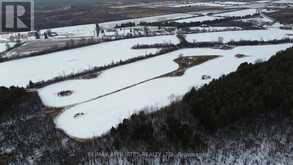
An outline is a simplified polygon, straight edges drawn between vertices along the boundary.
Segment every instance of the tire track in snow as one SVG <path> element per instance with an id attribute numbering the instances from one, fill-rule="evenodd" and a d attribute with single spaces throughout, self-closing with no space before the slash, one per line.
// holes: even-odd
<path id="1" fill-rule="evenodd" d="M 104 97 L 117 93 L 130 88 L 134 87 L 147 82 L 154 80 L 161 77 L 165 75 L 165 74 L 152 78 L 148 79 L 135 84 L 130 85 L 120 89 L 104 94 L 90 99 L 77 103 L 70 105 L 65 106 L 64 108 L 66 109 L 71 108 L 78 105 L 90 102 L 96 100 L 97 100 Z M 168 74 L 173 72 L 174 71 L 167 73 Z"/>
<path id="2" fill-rule="evenodd" d="M 175 72 L 179 72 L 178 71 L 183 68 L 181 68 L 180 64 L 174 61 L 174 62 L 178 64 L 179 67 L 177 69 L 167 73 L 161 74 L 163 75 L 156 76 L 152 78 L 136 83 L 119 89 L 93 98 L 80 102 L 74 104 L 68 105 L 63 108 L 67 109 L 72 108 L 72 107 L 86 103 L 97 100 L 110 95 L 120 92 L 133 87 L 140 85 L 153 80 L 160 78 L 166 77 L 170 77 L 170 73 L 171 74 Z M 185 69 L 184 67 L 184 72 L 188 69 L 195 66 L 199 65 L 215 58 L 222 57 L 220 56 L 212 56 L 210 55 L 205 57 L 212 57 L 211 59 L 208 59 L 187 67 Z M 198 58 L 200 57 L 199 55 Z"/>

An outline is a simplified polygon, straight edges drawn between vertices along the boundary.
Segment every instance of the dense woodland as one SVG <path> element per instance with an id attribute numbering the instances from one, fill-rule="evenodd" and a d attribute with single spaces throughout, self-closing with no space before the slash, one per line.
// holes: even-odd
<path id="1" fill-rule="evenodd" d="M 212 81 L 211 83 L 200 88 L 192 88 L 181 100 L 176 100 L 170 105 L 161 109 L 147 108 L 125 120 L 120 124 L 101 137 L 87 141 L 79 142 L 69 138 L 60 131 L 56 130 L 48 109 L 43 106 L 36 93 L 13 87 L 9 88 L 0 88 L 1 101 L 0 126 L 0 164 L 6 164 L 10 162 L 17 164 L 58 164 L 95 164 L 100 163 L 109 164 L 109 161 L 116 162 L 126 162 L 130 164 L 139 164 L 136 162 L 144 162 L 144 164 L 150 164 L 157 160 L 152 157 L 127 156 L 125 160 L 123 156 L 111 156 L 98 154 L 102 151 L 108 153 L 115 151 L 132 151 L 193 152 L 197 155 L 193 158 L 183 157 L 169 157 L 159 162 L 166 164 L 173 164 L 177 161 L 198 164 L 217 164 L 221 163 L 230 164 L 237 162 L 245 164 L 273 164 L 277 162 L 285 164 L 292 161 L 293 137 L 293 124 L 292 120 L 293 106 L 293 47 L 285 51 L 279 53 L 267 62 L 253 64 L 243 63 L 236 72 Z"/>
<path id="2" fill-rule="evenodd" d="M 0 111 L 0 115 L 6 111 L 14 109 L 13 108 L 13 104 L 18 100 L 27 95 L 24 89 L 22 88 L 12 87 L 10 88 L 0 87 L 0 107 L 1 107 Z"/>

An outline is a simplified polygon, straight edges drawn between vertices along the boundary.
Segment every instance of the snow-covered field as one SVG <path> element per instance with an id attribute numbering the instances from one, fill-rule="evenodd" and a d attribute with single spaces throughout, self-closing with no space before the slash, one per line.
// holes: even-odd
<path id="1" fill-rule="evenodd" d="M 127 22 L 137 23 L 135 24 L 142 22 L 151 22 L 164 21 L 172 19 L 177 19 L 189 17 L 193 16 L 192 14 L 184 13 L 177 13 L 175 14 L 171 14 L 158 16 L 148 17 L 139 18 L 131 19 L 116 21 L 102 23 L 98 24 L 103 28 L 112 28 L 123 23 L 129 23 Z"/>
<path id="2" fill-rule="evenodd" d="M 215 27 L 209 26 L 211 27 L 190 27 L 191 30 L 206 31 L 218 31 L 231 30 L 229 31 L 236 30 L 240 30 L 243 28 L 237 27 Z"/>
<path id="3" fill-rule="evenodd" d="M 0 43 L 0 52 L 2 52 L 6 50 L 7 48 L 5 43 Z"/>
<path id="4" fill-rule="evenodd" d="M 226 74 L 236 70 L 239 65 L 244 62 L 254 62 L 259 59 L 266 60 L 279 51 L 292 46 L 292 44 L 283 44 L 279 45 L 254 46 L 240 47 L 231 50 L 205 49 L 183 49 L 161 57 L 167 58 L 161 62 L 155 63 L 151 66 L 158 65 L 166 65 L 166 61 L 173 63 L 170 57 L 175 58 L 182 54 L 185 56 L 208 55 L 221 55 L 223 57 L 212 60 L 200 65 L 190 68 L 182 77 L 162 78 L 151 81 L 145 83 L 119 92 L 96 100 L 75 106 L 66 110 L 55 119 L 56 126 L 65 131 L 69 136 L 80 138 L 90 138 L 94 136 L 98 136 L 104 133 L 130 115 L 135 112 L 144 108 L 153 106 L 158 107 L 165 106 L 169 104 L 172 95 L 182 95 L 186 92 L 193 86 L 199 87 L 211 80 L 201 80 L 201 75 L 209 75 L 213 78 L 217 78 L 224 74 Z M 241 59 L 235 57 L 236 54 L 244 54 L 249 56 Z M 92 92 L 96 88 L 100 86 L 92 86 Z M 113 78 L 113 81 L 119 81 L 121 80 Z M 148 61 L 141 62 L 140 65 L 145 65 L 143 64 Z M 51 97 L 50 93 L 47 97 Z"/>
<path id="5" fill-rule="evenodd" d="M 147 44 L 167 42 L 177 43 L 179 42 L 176 36 L 159 36 L 157 37 L 139 38 L 116 41 L 103 43 L 96 45 L 85 47 L 53 53 L 41 56 L 11 61 L 3 63 L 0 63 L 0 76 L 3 77 L 0 81 L 0 86 L 9 86 L 13 85 L 22 86 L 26 86 L 30 80 L 34 82 L 51 79 L 57 76 L 65 75 L 74 72 L 79 72 L 91 68 L 95 66 L 101 66 L 122 60 L 130 59 L 131 58 L 157 52 L 159 50 L 157 49 L 135 50 L 130 48 L 136 44 Z"/>
<path id="6" fill-rule="evenodd" d="M 94 24 L 87 24 L 83 25 L 79 25 L 62 27 L 56 28 L 46 29 L 42 29 L 41 32 L 42 33 L 46 32 L 48 30 L 52 30 L 50 31 L 55 32 L 58 34 L 57 38 L 70 37 L 89 37 L 96 36 L 96 25 Z M 117 25 L 119 25 L 123 23 L 127 23 L 132 22 L 137 24 L 141 22 L 150 22 L 163 21 L 184 18 L 194 16 L 194 14 L 184 13 L 174 13 L 176 14 L 171 14 L 163 15 L 148 17 L 143 17 L 139 18 L 122 20 L 106 22 L 102 23 L 99 24 L 100 27 L 106 29 L 111 29 L 115 27 Z M 2 34 L 0 35 L 0 39 L 4 38 L 2 39 L 8 40 L 10 35 L 15 35 L 18 33 L 12 33 L 10 34 Z M 27 32 L 23 32 L 19 34 L 22 34 L 27 35 Z M 31 38 L 27 38 L 25 39 L 29 39 Z"/>
<path id="7" fill-rule="evenodd" d="M 213 3 L 205 2 L 200 2 L 198 3 L 190 3 L 182 4 L 170 5 L 170 7 L 180 8 L 181 7 L 189 7 L 198 6 L 202 6 L 217 7 L 223 7 L 226 5 Z"/>
<path id="8" fill-rule="evenodd" d="M 219 19 L 219 18 L 211 16 L 204 15 L 206 16 L 201 16 L 195 17 L 184 19 L 177 20 L 174 22 L 182 23 L 197 22 L 203 21 L 207 21 L 212 20 Z"/>
<path id="9" fill-rule="evenodd" d="M 222 17 L 226 17 L 241 16 L 245 16 L 252 15 L 256 13 L 256 9 L 242 9 L 244 10 L 231 11 L 219 13 L 218 14 L 216 13 L 211 15 L 207 15 L 195 17 L 183 19 L 181 19 L 174 22 L 184 23 L 183 22 L 187 23 L 191 22 L 208 21 L 212 20 L 219 19 Z"/>
<path id="10" fill-rule="evenodd" d="M 176 69 L 177 64 L 168 62 L 175 58 L 171 55 L 164 55 L 164 57 L 158 57 L 127 65 L 122 67 L 116 68 L 103 72 L 98 78 L 89 80 L 75 80 L 67 81 L 56 84 L 46 87 L 40 91 L 40 95 L 43 99 L 44 103 L 49 106 L 60 107 L 69 105 L 73 104 L 112 92 L 114 91 L 143 81 L 169 72 Z M 272 29 L 267 30 L 236 31 L 207 33 L 191 34 L 187 34 L 187 40 L 192 41 L 196 38 L 196 41 L 217 41 L 219 37 L 223 37 L 225 43 L 233 39 L 234 41 L 242 40 L 266 40 L 279 39 L 283 38 L 288 37 L 287 34 L 293 34 L 293 32 L 288 30 Z M 58 97 L 58 92 L 69 90 L 74 92 L 71 96 L 65 97 Z M 152 65 L 152 63 L 161 63 L 162 60 L 166 64 L 156 67 L 157 65 Z M 95 91 L 91 89 L 92 84 L 99 86 Z M 122 79 L 119 81 L 112 81 L 113 77 Z M 175 40 L 170 38 L 170 42 Z M 164 36 L 167 37 L 175 37 L 173 36 Z M 176 57 L 179 54 L 175 54 Z M 142 62 L 145 65 L 141 65 Z M 155 66 L 153 67 L 148 67 L 150 66 Z"/>
<path id="11" fill-rule="evenodd" d="M 177 14 L 159 15 L 161 16 L 146 17 L 131 19 L 121 20 L 117 21 L 113 21 L 101 23 L 99 25 L 101 28 L 110 29 L 114 28 L 117 25 L 119 25 L 123 23 L 127 23 L 131 22 L 135 23 L 146 22 L 165 21 L 166 20 L 184 18 L 193 16 L 192 14 L 182 13 L 175 13 Z M 63 27 L 50 29 L 51 31 L 56 32 L 58 33 L 59 37 L 81 37 L 96 36 L 96 25 L 94 24 L 88 24 L 84 25 L 80 25 Z M 42 33 L 46 31 L 48 29 L 45 29 L 41 31 Z"/>
<path id="12" fill-rule="evenodd" d="M 63 51 L 50 54 L 43 56 L 35 57 L 7 62 L 0 64 L 0 76 L 6 77 L 0 81 L 0 85 L 7 86 L 15 85 L 20 86 L 26 86 L 30 80 L 34 82 L 51 79 L 55 77 L 85 70 L 95 66 L 101 66 L 122 60 L 144 55 L 151 53 L 155 53 L 159 49 L 148 49 L 134 50 L 130 48 L 136 44 L 146 44 L 170 42 L 173 43 L 178 43 L 178 39 L 173 35 L 171 36 L 162 36 L 143 38 L 137 38 L 104 43 L 86 47 Z M 267 30 L 236 31 L 190 34 L 186 35 L 187 40 L 191 42 L 196 41 L 218 41 L 219 37 L 223 37 L 225 43 L 231 40 L 237 41 L 240 40 L 265 40 L 280 39 L 290 37 L 288 34 L 293 34 L 293 32 L 289 30 L 283 30 L 272 28 Z"/>
<path id="13" fill-rule="evenodd" d="M 279 39 L 287 38 L 291 38 L 293 37 L 287 34 L 293 34 L 293 31 L 289 30 L 283 30 L 275 28 L 269 28 L 271 29 L 263 30 L 255 30 L 235 31 L 230 31 L 220 32 L 208 33 L 188 34 L 186 35 L 186 39 L 191 42 L 196 41 L 200 42 L 201 41 L 207 41 L 205 42 L 212 41 L 218 41 L 219 37 L 223 37 L 224 41 L 224 42 L 228 42 L 232 40 L 236 41 L 245 40 L 264 40 L 264 41 L 268 40 Z"/>
<path id="14" fill-rule="evenodd" d="M 224 17 L 231 17 L 235 16 L 240 17 L 240 16 L 242 17 L 244 16 L 256 14 L 257 10 L 255 9 L 245 9 L 243 10 L 239 10 L 231 12 L 227 12 L 213 15 L 215 16 Z"/>
<path id="15" fill-rule="evenodd" d="M 223 1 L 225 2 L 221 1 L 216 1 L 215 3 L 219 4 L 228 5 L 243 5 L 247 4 L 247 2 L 233 1 Z"/>
<path id="16" fill-rule="evenodd" d="M 258 18 L 254 18 L 242 19 L 243 22 L 256 22 L 260 24 L 267 23 L 271 24 L 274 23 L 274 20 L 270 19 L 272 18 L 266 17 L 256 17 Z"/>
<path id="17" fill-rule="evenodd" d="M 13 42 L 1 42 L 0 45 L 0 53 L 6 51 L 8 47 L 6 46 L 12 47 L 16 44 Z"/>
<path id="18" fill-rule="evenodd" d="M 51 79 L 55 77 L 85 70 L 95 66 L 101 66 L 122 60 L 144 55 L 151 53 L 155 53 L 159 49 L 150 49 L 134 50 L 130 48 L 136 44 L 148 44 L 169 42 L 174 43 L 178 43 L 178 39 L 174 35 L 170 36 L 162 36 L 143 38 L 137 38 L 104 43 L 96 45 L 80 48 L 58 52 L 42 56 L 12 61 L 0 64 L 0 76 L 6 77 L 0 81 L 0 85 L 7 86 L 15 85 L 20 86 L 26 86 L 30 80 L 34 82 Z M 187 40 L 191 42 L 196 41 L 218 41 L 220 36 L 224 38 L 224 42 L 243 40 L 265 40 L 280 39 L 292 36 L 293 32 L 289 30 L 282 30 L 275 28 L 271 28 L 267 30 L 234 31 L 190 34 L 186 35 Z"/>
<path id="19" fill-rule="evenodd" d="M 175 8 L 182 7 L 187 7 L 200 6 L 217 7 L 228 7 L 235 6 L 246 5 L 247 3 L 247 2 L 231 1 L 216 1 L 212 2 L 204 2 L 188 3 L 174 4 L 168 5 L 171 7 L 177 7 Z"/>
<path id="20" fill-rule="evenodd" d="M 114 68 L 106 71 L 96 78 L 87 80 L 71 80 L 51 85 L 39 90 L 39 94 L 42 99 L 43 103 L 48 106 L 58 107 L 62 107 L 73 104 L 77 103 L 109 93 L 143 81 L 157 77 L 175 70 L 178 68 L 177 63 L 169 62 L 179 55 L 177 53 L 168 55 L 160 56 L 130 64 L 119 67 Z M 73 94 L 69 96 L 63 97 L 58 96 L 58 93 L 62 91 L 73 91 Z"/>
<path id="21" fill-rule="evenodd" d="M 279 4 L 293 4 L 293 0 L 277 0 L 279 1 L 275 1 L 272 3 Z"/>
<path id="22" fill-rule="evenodd" d="M 57 33 L 59 37 L 81 37 L 96 36 L 96 25 L 94 24 L 85 24 L 87 25 L 82 25 L 70 26 L 57 28 L 49 29 L 53 32 L 55 32 Z M 43 33 L 48 30 L 46 29 L 40 31 Z"/>

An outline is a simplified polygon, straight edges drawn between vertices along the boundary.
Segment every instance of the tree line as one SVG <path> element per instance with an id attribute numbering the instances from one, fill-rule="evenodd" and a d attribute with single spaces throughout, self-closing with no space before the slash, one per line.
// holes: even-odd
<path id="1" fill-rule="evenodd" d="M 217 19 L 211 20 L 207 20 L 191 22 L 172 22 L 168 21 L 154 22 L 140 22 L 139 25 L 142 26 L 149 26 L 166 27 L 175 27 L 180 28 L 193 27 L 197 26 L 206 25 L 211 26 L 209 25 L 224 23 L 228 23 L 235 20 L 251 18 L 259 16 L 260 15 L 256 13 L 254 14 L 243 16 L 238 16 L 222 17 Z"/>
<path id="2" fill-rule="evenodd" d="M 85 70 L 81 72 L 73 73 L 67 75 L 63 75 L 55 77 L 51 79 L 37 82 L 30 81 L 28 85 L 27 84 L 27 88 L 40 88 L 56 83 L 63 81 L 74 79 L 78 79 L 78 78 L 89 74 L 98 73 L 112 68 L 128 64 L 154 57 L 162 55 L 176 50 L 175 48 L 166 47 L 166 48 L 160 50 L 155 53 L 152 53 L 141 56 L 139 56 L 125 60 L 120 60 L 116 62 L 112 61 L 112 63 L 102 66 L 98 66 Z"/>

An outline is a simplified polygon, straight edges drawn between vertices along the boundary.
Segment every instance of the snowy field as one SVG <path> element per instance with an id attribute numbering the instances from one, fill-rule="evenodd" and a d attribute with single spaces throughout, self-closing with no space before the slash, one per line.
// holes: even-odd
<path id="1" fill-rule="evenodd" d="M 246 2 L 232 1 L 223 1 L 225 2 L 221 1 L 216 1 L 214 2 L 218 4 L 229 5 L 244 5 L 249 3 Z"/>
<path id="2" fill-rule="evenodd" d="M 293 0 L 277 0 L 279 1 L 275 1 L 272 3 L 279 4 L 293 4 Z"/>
<path id="3" fill-rule="evenodd" d="M 111 92 L 143 81 L 152 78 L 169 72 L 175 70 L 177 65 L 170 63 L 165 64 L 159 67 L 148 67 L 151 66 L 157 66 L 151 63 L 159 63 L 162 61 L 166 62 L 176 58 L 171 55 L 164 55 L 164 57 L 158 57 L 150 59 L 143 61 L 144 65 L 141 65 L 141 62 L 131 64 L 121 67 L 112 69 L 108 71 L 102 73 L 100 77 L 90 80 L 74 80 L 58 83 L 40 90 L 40 95 L 43 99 L 44 103 L 49 106 L 60 107 L 77 103 L 92 98 L 96 96 L 100 96 Z M 281 39 L 287 37 L 287 34 L 293 34 L 292 31 L 276 29 L 269 29 L 271 30 L 243 31 L 206 33 L 192 34 L 187 34 L 187 40 L 192 41 L 196 38 L 196 41 L 217 41 L 219 37 L 224 37 L 224 42 L 228 42 L 232 39 L 236 41 L 244 39 L 247 40 L 264 40 Z M 68 90 L 75 92 L 69 97 L 59 97 L 58 94 L 61 91 L 65 91 Z M 91 84 L 98 84 L 99 88 L 97 90 L 91 91 Z M 112 77 L 122 78 L 123 81 L 111 81 Z M 167 56 L 168 57 L 167 61 L 166 60 Z"/>
<path id="4" fill-rule="evenodd" d="M 79 25 L 62 27 L 57 28 L 45 29 L 41 30 L 41 33 L 43 33 L 47 31 L 48 30 L 52 30 L 50 31 L 55 32 L 58 34 L 57 38 L 70 37 L 89 37 L 96 36 L 96 25 L 94 24 L 87 24 L 83 25 Z M 193 14 L 183 13 L 177 13 L 175 14 L 170 14 L 157 16 L 147 17 L 143 17 L 139 18 L 122 20 L 100 23 L 99 25 L 101 28 L 110 29 L 114 28 L 117 25 L 119 25 L 123 23 L 127 23 L 131 22 L 135 23 L 146 22 L 150 22 L 163 21 L 184 18 L 194 16 Z M 4 34 L 0 35 L 0 39 L 5 39 L 5 40 L 9 39 L 9 35 L 17 35 L 12 33 L 12 34 Z M 28 32 L 24 32 L 20 34 L 25 34 Z"/>
<path id="5" fill-rule="evenodd" d="M 255 30 L 235 31 L 230 31 L 220 32 L 208 33 L 188 34 L 186 35 L 186 39 L 191 42 L 197 41 L 199 42 L 206 41 L 204 42 L 214 41 L 218 41 L 219 37 L 223 37 L 224 41 L 224 42 L 228 42 L 232 40 L 236 41 L 245 40 L 257 40 L 259 41 L 264 40 L 264 41 L 276 39 L 291 38 L 290 34 L 293 34 L 293 30 L 283 30 L 275 28 L 269 28 L 271 29 L 263 30 Z"/>
<path id="6" fill-rule="evenodd" d="M 181 19 L 174 22 L 182 23 L 184 22 L 187 23 L 192 22 L 209 21 L 217 19 L 221 19 L 218 17 L 228 17 L 239 16 L 243 16 L 252 15 L 256 13 L 256 9 L 245 9 L 241 10 L 233 11 L 229 12 L 217 13 L 211 15 L 207 15 L 195 17 L 183 19 Z"/>
<path id="7" fill-rule="evenodd" d="M 117 25 L 119 25 L 123 23 L 127 23 L 131 22 L 135 23 L 146 22 L 165 21 L 166 20 L 184 18 L 193 16 L 193 14 L 181 13 L 175 13 L 177 14 L 159 15 L 161 16 L 146 17 L 131 19 L 121 20 L 117 21 L 113 21 L 101 23 L 99 25 L 101 28 L 110 29 L 114 28 Z M 52 30 L 50 31 L 57 32 L 59 36 L 57 37 L 83 37 L 96 36 L 96 25 L 94 24 L 88 24 L 84 25 L 69 26 L 65 27 L 49 29 Z M 41 31 L 42 33 L 48 30 L 46 29 L 45 29 Z"/>
<path id="8" fill-rule="evenodd" d="M 218 19 L 219 19 L 219 18 L 211 16 L 210 16 L 204 15 L 206 16 L 201 16 L 195 17 L 184 19 L 177 20 L 174 22 L 183 23 L 195 22 L 208 21 Z"/>
<path id="9" fill-rule="evenodd" d="M 56 32 L 58 35 L 58 37 L 83 37 L 96 36 L 96 25 L 94 24 L 87 24 L 85 25 L 68 26 L 66 27 L 55 28 L 49 29 L 53 32 Z M 47 29 L 43 29 L 45 30 L 41 30 L 41 33 L 43 33 L 47 31 Z"/>
<path id="10" fill-rule="evenodd" d="M 166 65 L 165 61 L 172 63 L 174 62 L 169 57 L 175 58 L 182 54 L 185 56 L 210 55 L 219 55 L 224 57 L 215 59 L 194 67 L 188 69 L 184 76 L 178 77 L 162 78 L 151 81 L 96 100 L 75 106 L 71 108 L 67 109 L 56 118 L 55 121 L 57 128 L 64 130 L 69 136 L 80 138 L 91 138 L 95 136 L 98 136 L 108 131 L 111 127 L 116 125 L 135 112 L 147 107 L 161 107 L 169 104 L 171 96 L 179 96 L 184 94 L 193 86 L 199 87 L 211 80 L 201 80 L 201 75 L 209 75 L 213 78 L 217 78 L 224 74 L 226 74 L 236 70 L 239 65 L 244 62 L 254 62 L 259 59 L 268 60 L 274 53 L 292 46 L 292 44 L 281 44 L 279 45 L 253 46 L 239 47 L 231 50 L 203 49 L 183 49 L 169 54 L 165 56 L 166 60 L 161 60 L 161 63 L 155 63 L 152 65 Z M 235 54 L 244 54 L 248 56 L 244 58 L 236 58 Z M 144 65 L 143 61 L 140 65 Z M 96 88 L 100 88 L 97 85 Z M 121 81 L 117 79 L 116 81 Z"/>
<path id="11" fill-rule="evenodd" d="M 175 8 L 183 7 L 187 7 L 200 6 L 217 7 L 226 7 L 237 6 L 246 5 L 247 3 L 247 2 L 231 1 L 216 1 L 212 2 L 203 2 L 189 3 L 173 4 L 169 5 L 169 7 L 177 7 Z"/>
<path id="12" fill-rule="evenodd" d="M 98 25 L 102 27 L 103 28 L 113 28 L 117 25 L 124 23 L 132 22 L 137 24 L 141 22 L 151 22 L 164 21 L 173 19 L 177 19 L 189 17 L 193 16 L 192 14 L 184 13 L 175 13 L 177 14 L 173 14 L 163 15 L 159 16 L 147 17 L 132 19 L 123 20 L 119 21 L 116 21 L 101 23 Z"/>
<path id="13" fill-rule="evenodd" d="M 204 31 L 217 31 L 232 30 L 230 31 L 235 30 L 242 30 L 242 28 L 238 27 L 231 27 L 233 26 L 229 27 L 216 27 L 211 26 L 207 27 L 190 27 L 189 29 L 193 30 Z"/>
<path id="14" fill-rule="evenodd" d="M 215 16 L 222 17 L 234 17 L 232 16 L 242 17 L 244 16 L 256 14 L 257 10 L 255 9 L 243 9 L 245 10 L 240 10 L 231 12 L 227 12 L 218 14 L 213 15 Z"/>
<path id="15" fill-rule="evenodd" d="M 35 57 L 12 61 L 0 64 L 0 75 L 6 78 L 1 80 L 0 85 L 7 86 L 15 85 L 20 86 L 26 86 L 30 80 L 34 82 L 51 79 L 57 76 L 66 75 L 74 72 L 78 72 L 97 66 L 101 66 L 122 60 L 157 52 L 159 49 L 146 49 L 134 50 L 130 48 L 137 44 L 170 43 L 178 43 L 178 39 L 173 35 L 171 36 L 161 36 L 145 38 L 138 38 L 104 43 L 86 47 L 63 51 L 50 54 L 43 56 Z M 283 30 L 272 28 L 267 30 L 235 31 L 204 33 L 190 34 L 186 35 L 187 40 L 191 42 L 198 41 L 196 42 L 211 41 L 218 41 L 219 37 L 223 37 L 225 43 L 231 40 L 237 41 L 242 40 L 265 40 L 280 39 L 290 37 L 288 34 L 293 34 L 293 32 L 289 30 Z M 15 69 L 20 68 L 22 69 Z"/>
<path id="16" fill-rule="evenodd" d="M 221 4 L 211 3 L 205 2 L 202 2 L 198 3 L 189 3 L 183 4 L 169 5 L 169 7 L 179 8 L 182 7 L 189 7 L 198 6 L 202 6 L 217 7 L 225 7 L 225 5 Z"/>
<path id="17" fill-rule="evenodd" d="M 16 44 L 14 42 L 0 42 L 0 53 L 3 52 L 7 50 L 7 46 L 9 45 L 9 47 L 13 47 Z M 8 45 L 7 44 L 8 44 Z"/>
<path id="18" fill-rule="evenodd" d="M 0 43 L 0 52 L 2 52 L 6 50 L 7 48 L 5 43 Z"/>
<path id="19" fill-rule="evenodd" d="M 116 41 L 103 43 L 96 45 L 89 46 L 70 50 L 62 51 L 41 56 L 34 57 L 23 59 L 0 63 L 0 76 L 6 77 L 0 80 L 0 86 L 9 86 L 13 85 L 22 86 L 26 86 L 30 80 L 34 82 L 51 79 L 57 76 L 65 75 L 74 72 L 79 72 L 84 70 L 89 69 L 95 66 L 101 66 L 122 60 L 126 60 L 135 57 L 157 52 L 159 49 L 155 49 L 135 50 L 130 48 L 136 44 L 148 44 L 170 42 L 175 43 L 179 42 L 176 36 L 159 36 L 157 37 L 139 38 Z"/>
<path id="20" fill-rule="evenodd" d="M 179 55 L 177 53 L 168 55 L 160 56 L 129 64 L 118 67 L 108 70 L 104 71 L 101 75 L 96 78 L 87 80 L 71 80 L 62 82 L 45 87 L 39 90 L 39 94 L 42 99 L 43 103 L 48 106 L 57 107 L 62 107 L 70 105 L 94 98 L 126 87 L 143 81 L 157 77 L 175 70 L 179 67 L 175 62 L 169 62 Z M 69 96 L 63 97 L 58 96 L 58 93 L 62 91 L 73 91 L 73 94 Z"/>
<path id="21" fill-rule="evenodd" d="M 99 24 L 102 28 L 107 29 L 111 29 L 115 27 L 117 25 L 119 25 L 123 23 L 134 22 L 132 23 L 149 22 L 163 21 L 170 20 L 177 20 L 176 22 L 182 23 L 183 22 L 194 22 L 212 20 L 219 19 L 219 17 L 236 16 L 244 16 L 256 13 L 256 9 L 243 9 L 245 10 L 240 10 L 231 12 L 227 12 L 218 14 L 215 14 L 211 16 L 206 15 L 197 17 L 191 17 L 197 15 L 198 14 L 186 13 L 180 13 L 164 15 L 150 17 L 146 17 L 131 19 L 115 21 L 101 23 Z M 58 34 L 57 38 L 70 37 L 87 37 L 96 36 L 96 25 L 94 24 L 88 24 L 84 25 L 69 26 L 65 27 L 55 28 L 50 29 L 52 31 L 57 33 Z M 200 3 L 184 4 L 180 4 L 177 6 L 192 5 L 205 5 L 209 4 L 220 5 L 224 6 L 228 4 L 230 5 L 234 3 L 230 2 L 224 3 L 225 2 L 209 3 Z M 6 35 L 8 34 L 4 35 L 1 35 L 0 38 L 4 38 L 4 39 L 8 40 L 10 35 L 15 35 L 17 34 L 12 34 Z M 45 32 L 49 29 L 44 29 L 40 31 L 43 33 Z M 241 4 L 241 2 L 235 2 L 235 4 Z M 25 40 L 30 40 L 31 38 L 27 37 L 29 38 L 25 38 Z M 27 34 L 25 33 L 21 33 L 25 35 Z"/>
<path id="22" fill-rule="evenodd" d="M 267 23 L 271 24 L 274 23 L 274 20 L 270 19 L 272 18 L 266 17 L 256 17 L 258 18 L 254 18 L 242 19 L 243 22 L 256 22 L 260 24 Z"/>

